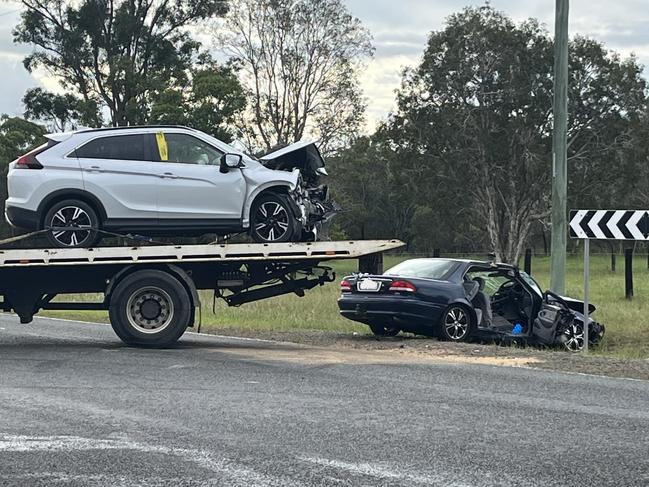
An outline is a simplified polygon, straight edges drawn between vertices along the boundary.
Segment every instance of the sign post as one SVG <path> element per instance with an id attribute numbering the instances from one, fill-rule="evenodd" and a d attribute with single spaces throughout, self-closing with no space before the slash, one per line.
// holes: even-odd
<path id="1" fill-rule="evenodd" d="M 584 336 L 583 352 L 588 352 L 589 322 L 589 244 L 591 239 L 602 240 L 616 240 L 649 241 L 649 210 L 571 210 L 569 223 L 570 237 L 584 240 L 584 322 L 583 326 Z"/>
<path id="2" fill-rule="evenodd" d="M 583 352 L 588 353 L 589 321 L 589 255 L 590 251 L 589 246 L 590 239 L 585 239 L 584 242 L 584 313 L 584 323 L 583 327 L 584 339 Z"/>

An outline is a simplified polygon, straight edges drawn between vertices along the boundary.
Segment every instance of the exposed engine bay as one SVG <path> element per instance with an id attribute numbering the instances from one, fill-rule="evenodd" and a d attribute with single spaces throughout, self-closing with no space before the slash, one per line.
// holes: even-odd
<path id="1" fill-rule="evenodd" d="M 329 187 L 322 181 L 327 175 L 324 159 L 314 142 L 302 141 L 273 151 L 259 158 L 260 162 L 269 169 L 289 171 L 299 170 L 301 176 L 298 185 L 292 196 L 301 213 L 301 218 L 303 226 L 303 240 L 329 240 L 329 230 L 331 221 L 335 214 L 343 210 L 329 195 Z"/>

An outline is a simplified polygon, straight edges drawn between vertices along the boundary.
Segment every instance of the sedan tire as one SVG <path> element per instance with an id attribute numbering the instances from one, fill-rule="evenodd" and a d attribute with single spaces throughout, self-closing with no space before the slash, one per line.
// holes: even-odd
<path id="1" fill-rule="evenodd" d="M 368 325 L 370 329 L 375 336 L 392 337 L 397 335 L 400 333 L 401 329 L 397 327 L 391 326 L 385 326 L 387 325 L 373 323 Z"/>
<path id="2" fill-rule="evenodd" d="M 454 342 L 464 342 L 471 336 L 473 329 L 473 320 L 467 308 L 461 305 L 450 305 L 443 315 L 440 323 L 441 329 L 441 335 L 443 339 Z"/>

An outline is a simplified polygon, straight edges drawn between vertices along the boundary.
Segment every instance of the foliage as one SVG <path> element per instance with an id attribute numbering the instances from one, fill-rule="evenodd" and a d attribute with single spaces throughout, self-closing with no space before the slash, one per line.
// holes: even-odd
<path id="1" fill-rule="evenodd" d="M 493 250 L 500 261 L 517 262 L 537 223 L 547 221 L 550 195 L 553 74 L 553 45 L 547 32 L 534 19 L 518 24 L 488 6 L 467 9 L 450 17 L 444 30 L 431 33 L 420 65 L 405 71 L 402 86 L 397 95 L 398 109 L 372 139 L 371 147 L 381 147 L 380 153 L 367 152 L 379 169 L 381 161 L 391 161 L 387 178 L 370 186 L 371 194 L 348 193 L 352 204 L 362 206 L 364 200 L 380 200 L 391 209 L 392 218 L 402 218 L 405 222 L 393 228 L 398 236 L 422 251 L 435 246 L 450 250 L 458 246 L 466 250 Z M 569 193 L 571 206 L 616 207 L 628 198 L 624 191 L 627 181 L 646 171 L 646 154 L 638 154 L 639 139 L 646 110 L 646 86 L 635 58 L 623 60 L 594 40 L 578 37 L 570 43 Z M 348 181 L 359 177 L 352 172 L 363 169 L 352 161 L 359 156 L 353 147 L 339 156 L 351 162 L 339 165 L 337 189 L 348 188 Z M 381 211 L 369 223 L 361 214 L 348 213 L 348 225 L 390 225 Z M 624 169 L 623 178 L 611 164 Z"/>
<path id="2" fill-rule="evenodd" d="M 221 66 L 206 58 L 203 63 L 193 68 L 185 86 L 170 88 L 161 93 L 159 97 L 153 102 L 150 122 L 161 124 L 177 124 L 186 125 L 210 134 L 226 142 L 230 142 L 236 133 L 231 129 L 235 119 L 245 107 L 246 100 L 243 88 L 238 79 L 236 70 L 233 65 Z"/>
<path id="3" fill-rule="evenodd" d="M 61 95 L 52 93 L 39 88 L 31 88 L 25 94 L 22 101 L 25 106 L 25 119 L 34 120 L 45 122 L 53 132 L 58 132 L 75 129 L 79 126 L 96 127 L 101 126 L 101 119 L 96 102 L 92 100 L 87 102 L 69 93 Z"/>
<path id="4" fill-rule="evenodd" d="M 10 117 L 7 115 L 0 116 L 0 168 L 6 167 L 8 163 L 14 160 L 21 155 L 44 142 L 45 129 L 41 126 L 18 117 Z"/>
<path id="5" fill-rule="evenodd" d="M 369 32 L 349 12 L 341 0 L 234 0 L 226 22 L 231 35 L 220 38 L 228 53 L 241 62 L 249 94 L 251 113 L 251 126 L 247 135 L 252 144 L 259 143 L 267 149 L 300 140 L 306 133 L 321 140 L 321 150 L 339 144 L 357 132 L 361 125 L 365 107 L 358 81 L 358 73 L 364 59 L 373 54 Z"/>
<path id="6" fill-rule="evenodd" d="M 110 113 L 110 123 L 114 126 L 146 122 L 150 97 L 176 84 L 183 85 L 186 81 L 187 72 L 200 45 L 188 34 L 187 27 L 199 21 L 226 13 L 226 0 L 178 0 L 171 2 L 160 0 L 83 0 L 73 3 L 62 0 L 21 0 L 24 7 L 20 23 L 14 30 L 14 42 L 33 44 L 35 51 L 24 59 L 24 65 L 29 71 L 41 67 L 59 79 L 64 89 L 78 94 L 85 103 L 94 104 Z"/>
<path id="7" fill-rule="evenodd" d="M 23 154 L 43 143 L 44 139 L 45 129 L 41 126 L 17 117 L 9 117 L 7 114 L 0 116 L 0 201 L 4 202 L 7 198 L 7 178 L 8 164 Z M 4 237 L 8 235 L 10 231 L 8 223 L 2 218 L 0 218 L 0 237 Z"/>

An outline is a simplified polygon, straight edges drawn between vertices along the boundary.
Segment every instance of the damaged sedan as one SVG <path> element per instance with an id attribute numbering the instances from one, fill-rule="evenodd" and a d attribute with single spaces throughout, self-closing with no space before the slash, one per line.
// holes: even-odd
<path id="1" fill-rule="evenodd" d="M 341 316 L 368 325 L 373 333 L 380 336 L 393 336 L 402 331 L 439 337 L 455 343 L 475 339 L 560 346 L 570 351 L 581 351 L 585 340 L 583 302 L 558 295 L 549 291 L 544 292 L 533 278 L 513 265 L 467 260 L 431 258 L 406 260 L 379 275 L 357 274 L 345 277 L 341 283 L 341 296 L 338 301 Z M 590 344 L 595 345 L 601 341 L 605 327 L 589 317 L 588 338 Z M 589 315 L 595 311 L 595 306 L 589 305 Z"/>
<path id="2" fill-rule="evenodd" d="M 105 235 L 136 233 L 149 236 L 196 236 L 209 233 L 223 235 L 247 232 L 255 242 L 270 243 L 325 239 L 330 218 L 340 209 L 329 197 L 328 188 L 320 181 L 326 174 L 323 158 L 314 143 L 300 142 L 265 155 L 259 160 L 217 139 L 197 130 L 179 126 L 144 126 L 97 129 L 47 135 L 45 144 L 20 157 L 9 165 L 8 181 L 9 195 L 5 205 L 6 219 L 16 227 L 45 232 L 50 244 L 55 247 L 92 247 Z"/>

